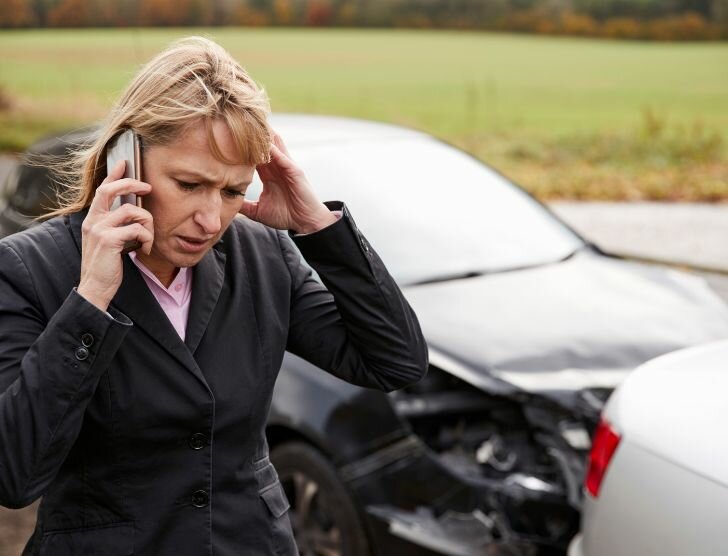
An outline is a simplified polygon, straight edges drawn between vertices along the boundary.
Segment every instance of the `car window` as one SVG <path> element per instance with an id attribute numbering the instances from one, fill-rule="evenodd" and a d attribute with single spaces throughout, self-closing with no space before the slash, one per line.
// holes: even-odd
<path id="1" fill-rule="evenodd" d="M 345 201 L 360 228 L 380 255 L 395 278 L 404 284 L 471 272 L 492 272 L 559 261 L 583 245 L 580 239 L 523 191 L 467 154 L 433 139 L 424 137 L 386 140 L 379 142 L 355 142 L 299 147 L 291 152 L 322 199 Z M 254 199 L 258 195 L 260 184 L 257 179 L 249 193 Z"/>

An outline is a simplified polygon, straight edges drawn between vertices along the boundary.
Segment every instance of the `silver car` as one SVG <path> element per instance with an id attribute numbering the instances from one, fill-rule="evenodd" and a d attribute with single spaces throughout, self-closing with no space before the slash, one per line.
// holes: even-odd
<path id="1" fill-rule="evenodd" d="M 728 513 L 728 437 L 725 426 L 728 422 L 728 366 L 728 339 L 663 355 L 641 366 L 625 380 L 608 401 L 595 435 L 586 482 L 582 531 L 571 543 L 568 556 L 714 556 L 728 553 L 726 534 L 726 517 Z"/>

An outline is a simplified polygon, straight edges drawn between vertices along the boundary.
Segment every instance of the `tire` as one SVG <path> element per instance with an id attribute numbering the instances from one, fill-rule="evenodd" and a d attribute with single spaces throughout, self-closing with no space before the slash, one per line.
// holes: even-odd
<path id="1" fill-rule="evenodd" d="M 366 535 L 359 515 L 349 494 L 333 466 L 320 451 L 303 442 L 287 442 L 272 448 L 270 456 L 291 506 L 289 513 L 299 552 L 302 556 L 370 556 Z"/>

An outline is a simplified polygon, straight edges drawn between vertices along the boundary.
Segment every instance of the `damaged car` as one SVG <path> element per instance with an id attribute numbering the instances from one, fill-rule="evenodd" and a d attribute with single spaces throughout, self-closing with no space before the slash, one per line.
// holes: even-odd
<path id="1" fill-rule="evenodd" d="M 728 308 L 701 278 L 688 273 L 611 256 L 577 234 L 534 198 L 475 158 L 424 133 L 381 123 L 325 116 L 275 115 L 271 120 L 321 199 L 343 199 L 416 311 L 429 346 L 429 372 L 419 383 L 389 394 L 353 386 L 288 353 L 277 380 L 267 430 L 270 455 L 291 505 L 290 515 L 300 552 L 306 556 L 509 555 L 561 555 L 578 529 L 585 465 L 600 412 L 612 391 L 632 369 L 650 358 L 673 350 L 728 336 Z M 22 166 L 14 173 L 0 220 L 6 234 L 31 223 L 26 217 L 39 214 L 53 204 L 47 178 L 27 177 Z M 84 134 L 43 144 L 42 153 L 80 140 Z M 261 191 L 259 180 L 248 190 L 251 200 Z"/>

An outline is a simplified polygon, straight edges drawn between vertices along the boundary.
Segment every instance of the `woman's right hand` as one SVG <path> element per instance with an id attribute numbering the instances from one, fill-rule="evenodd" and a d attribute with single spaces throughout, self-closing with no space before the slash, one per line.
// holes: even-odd
<path id="1" fill-rule="evenodd" d="M 120 179 L 124 175 L 125 162 L 122 160 L 113 167 L 107 177 L 97 189 L 82 225 L 82 255 L 80 281 L 77 289 L 78 293 L 105 312 L 121 284 L 123 276 L 123 263 L 121 255 L 125 245 L 131 241 L 138 241 L 144 253 L 149 254 L 152 247 L 154 234 L 152 214 L 145 210 L 132 204 L 124 204 L 116 210 L 110 210 L 114 199 L 120 195 L 134 193 L 138 195 L 145 195 L 151 191 L 151 186 L 147 183 L 129 178 Z"/>

